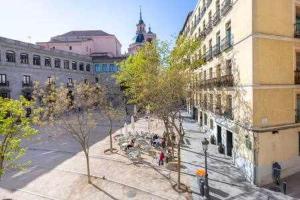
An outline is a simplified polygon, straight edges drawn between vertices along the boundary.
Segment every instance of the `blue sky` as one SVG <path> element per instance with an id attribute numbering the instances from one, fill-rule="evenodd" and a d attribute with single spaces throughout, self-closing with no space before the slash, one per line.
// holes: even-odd
<path id="1" fill-rule="evenodd" d="M 122 52 L 126 51 L 129 44 L 134 36 L 136 28 L 135 26 L 139 18 L 139 6 L 142 5 L 143 18 L 147 26 L 151 23 L 152 31 L 156 33 L 161 40 L 170 40 L 177 35 L 182 27 L 188 12 L 193 9 L 196 4 L 197 0 L 8 0 L 10 1 L 3 0 L 1 3 L 1 10 L 0 14 L 1 24 L 0 36 L 6 37 L 27 42 L 33 42 L 48 41 L 50 37 L 64 33 L 73 30 L 81 30 L 100 29 L 109 33 L 115 34 L 123 45 Z"/>

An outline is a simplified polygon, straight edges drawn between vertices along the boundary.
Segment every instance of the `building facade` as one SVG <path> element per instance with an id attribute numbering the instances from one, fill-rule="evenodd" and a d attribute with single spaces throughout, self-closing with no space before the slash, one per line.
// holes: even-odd
<path id="1" fill-rule="evenodd" d="M 41 85 L 54 82 L 58 85 L 64 85 L 71 86 L 76 81 L 80 82 L 83 81 L 95 82 L 95 72 L 91 57 L 59 50 L 46 50 L 40 46 L 0 37 L 0 95 L 3 97 L 15 98 L 16 100 L 21 95 L 30 98 L 33 90 L 33 82 L 38 81 Z"/>
<path id="2" fill-rule="evenodd" d="M 232 157 L 232 162 L 243 171 L 246 178 L 257 185 L 263 185 L 272 182 L 272 167 L 275 162 L 280 163 L 282 178 L 300 171 L 300 73 L 300 0 L 199 0 L 195 9 L 188 17 L 180 35 L 190 37 L 201 38 L 202 42 L 199 54 L 191 56 L 200 56 L 205 60 L 205 64 L 194 71 L 190 87 L 191 98 L 187 100 L 188 110 L 199 123 L 201 127 L 212 135 L 212 141 L 219 145 L 220 152 Z"/>
<path id="3" fill-rule="evenodd" d="M 113 57 L 117 57 L 121 56 L 121 49 L 122 45 L 121 44 L 115 35 L 109 34 L 101 30 L 83 30 L 81 31 L 71 31 L 64 34 L 52 37 L 49 42 L 38 42 L 37 44 L 49 50 L 52 49 L 57 49 L 70 52 L 77 53 L 83 55 L 88 55 L 92 56 L 95 54 L 100 54 L 107 55 Z"/>
<path id="4" fill-rule="evenodd" d="M 136 35 L 133 40 L 133 43 L 129 45 L 128 51 L 129 55 L 135 54 L 139 48 L 141 48 L 145 43 L 146 42 L 150 42 L 156 40 L 156 34 L 151 31 L 151 27 L 150 26 L 147 33 L 146 28 L 146 26 L 144 22 L 142 17 L 142 13 L 140 9 L 140 18 L 138 24 L 136 25 L 137 29 L 136 31 Z"/>

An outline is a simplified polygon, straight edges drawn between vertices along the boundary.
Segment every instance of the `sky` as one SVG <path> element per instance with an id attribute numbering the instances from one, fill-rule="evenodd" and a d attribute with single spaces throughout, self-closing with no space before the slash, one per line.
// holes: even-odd
<path id="1" fill-rule="evenodd" d="M 160 40 L 172 41 L 177 36 L 183 25 L 186 17 L 189 11 L 193 10 L 198 0 L 0 0 L 1 5 L 0 20 L 1 25 L 0 36 L 32 43 L 49 41 L 51 37 L 73 30 L 90 30 L 99 29 L 117 36 L 122 45 L 122 52 L 125 52 L 135 35 L 136 25 L 139 19 L 139 7 L 142 7 L 143 18 L 148 29 L 149 23 L 152 28 L 152 32 L 156 33 Z"/>

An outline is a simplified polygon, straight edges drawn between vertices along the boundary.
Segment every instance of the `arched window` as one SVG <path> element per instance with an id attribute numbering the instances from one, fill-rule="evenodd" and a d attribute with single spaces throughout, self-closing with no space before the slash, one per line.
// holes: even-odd
<path id="1" fill-rule="evenodd" d="M 21 53 L 20 56 L 20 63 L 23 64 L 29 64 L 29 58 L 27 53 Z"/>
<path id="2" fill-rule="evenodd" d="M 34 55 L 33 58 L 33 65 L 37 65 L 40 66 L 41 64 L 41 59 L 39 55 Z"/>
<path id="3" fill-rule="evenodd" d="M 14 55 L 16 55 L 14 51 L 6 51 L 6 62 L 11 62 L 15 63 L 16 61 L 16 56 Z"/>

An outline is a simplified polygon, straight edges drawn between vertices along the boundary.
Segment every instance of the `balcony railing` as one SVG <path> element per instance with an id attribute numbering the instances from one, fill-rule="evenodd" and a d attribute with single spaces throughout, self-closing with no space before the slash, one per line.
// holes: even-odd
<path id="1" fill-rule="evenodd" d="M 224 117 L 229 119 L 233 120 L 234 118 L 233 114 L 232 109 L 226 109 L 223 114 Z"/>
<path id="2" fill-rule="evenodd" d="M 33 87 L 33 82 L 31 81 L 22 81 L 22 85 L 23 89 L 25 87 Z"/>
<path id="3" fill-rule="evenodd" d="M 295 31 L 294 35 L 296 38 L 300 38 L 300 23 L 296 23 L 295 26 Z"/>
<path id="4" fill-rule="evenodd" d="M 226 37 L 222 39 L 221 43 L 221 47 L 222 51 L 224 51 L 232 47 L 232 39 L 231 34 L 227 35 Z"/>
<path id="5" fill-rule="evenodd" d="M 3 81 L 1 82 L 0 83 L 0 87 L 9 87 L 9 81 Z"/>
<path id="6" fill-rule="evenodd" d="M 234 79 L 232 74 L 228 75 L 225 75 L 221 77 L 221 85 L 225 87 L 233 87 L 234 85 Z"/>
<path id="7" fill-rule="evenodd" d="M 206 9 L 205 5 L 201 10 L 200 13 L 200 18 L 202 18 L 204 16 Z"/>
<path id="8" fill-rule="evenodd" d="M 212 49 L 210 50 L 206 53 L 206 61 L 209 61 L 213 58 Z"/>
<path id="9" fill-rule="evenodd" d="M 296 70 L 294 73 L 295 83 L 296 84 L 300 84 L 300 70 Z"/>
<path id="10" fill-rule="evenodd" d="M 216 44 L 213 48 L 213 56 L 218 56 L 221 52 L 221 45 L 220 44 Z"/>
<path id="11" fill-rule="evenodd" d="M 212 22 L 215 27 L 218 23 L 219 23 L 221 18 L 220 12 L 218 9 L 218 12 L 217 10 L 213 16 L 213 22 Z"/>
<path id="12" fill-rule="evenodd" d="M 300 109 L 296 109 L 295 112 L 295 121 L 296 123 L 300 123 Z"/>
<path id="13" fill-rule="evenodd" d="M 203 39 L 206 37 L 206 28 L 200 32 L 199 35 L 200 38 Z"/>
<path id="14" fill-rule="evenodd" d="M 212 25 L 212 21 L 209 21 L 205 29 L 206 36 L 207 35 L 212 31 L 213 26 Z"/>
<path id="15" fill-rule="evenodd" d="M 223 16 L 227 14 L 232 7 L 232 0 L 224 0 L 222 4 L 221 13 Z"/>

